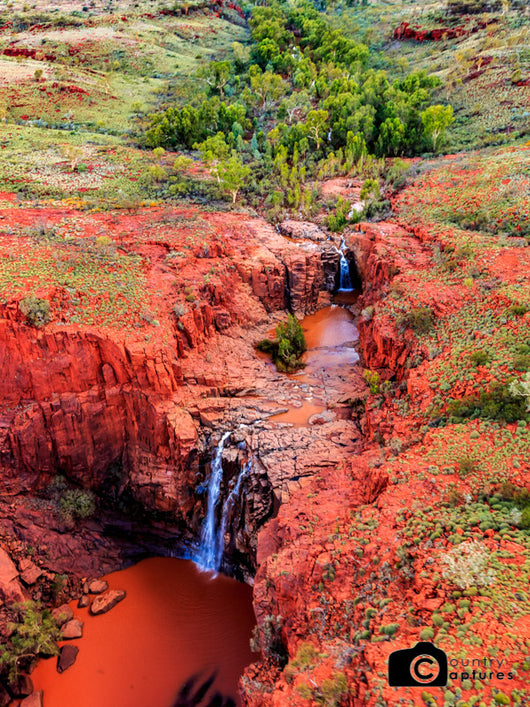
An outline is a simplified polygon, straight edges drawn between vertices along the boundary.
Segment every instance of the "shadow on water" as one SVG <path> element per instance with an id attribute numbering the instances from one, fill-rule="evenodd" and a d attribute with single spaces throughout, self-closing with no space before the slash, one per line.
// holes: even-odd
<path id="1" fill-rule="evenodd" d="M 184 683 L 171 707 L 235 707 L 236 703 L 232 698 L 224 696 L 217 692 L 211 696 L 207 696 L 207 694 L 214 683 L 216 678 L 215 672 L 202 682 L 200 676 L 194 675 Z"/>

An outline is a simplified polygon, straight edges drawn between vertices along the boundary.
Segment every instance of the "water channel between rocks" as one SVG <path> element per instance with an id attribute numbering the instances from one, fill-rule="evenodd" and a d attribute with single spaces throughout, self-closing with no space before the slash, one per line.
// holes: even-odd
<path id="1" fill-rule="evenodd" d="M 255 621 L 250 587 L 227 577 L 202 571 L 192 561 L 169 558 L 152 558 L 107 577 L 110 587 L 127 590 L 127 598 L 106 614 L 92 617 L 87 609 L 78 609 L 75 602 L 71 604 L 74 614 L 85 622 L 83 638 L 76 642 L 80 648 L 76 663 L 62 674 L 56 672 L 57 658 L 41 661 L 32 675 L 35 690 L 44 690 L 43 707 L 173 707 L 184 703 L 178 701 L 179 690 L 191 679 L 195 679 L 191 693 L 209 678 L 215 676 L 208 698 L 217 692 L 239 705 L 238 681 L 245 667 L 258 657 L 250 651 L 250 638 Z M 354 346 L 358 336 L 353 315 L 345 307 L 335 305 L 325 307 L 302 321 L 308 349 L 304 356 L 305 368 L 288 378 L 299 393 L 296 404 L 286 412 L 269 418 L 270 422 L 286 422 L 296 427 L 307 426 L 310 416 L 325 411 L 336 390 L 337 381 L 347 385 L 349 375 L 358 359 Z"/>

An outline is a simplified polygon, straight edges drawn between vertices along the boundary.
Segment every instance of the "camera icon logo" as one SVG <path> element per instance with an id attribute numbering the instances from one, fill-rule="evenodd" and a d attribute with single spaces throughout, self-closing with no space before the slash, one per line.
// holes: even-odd
<path id="1" fill-rule="evenodd" d="M 413 648 L 394 651 L 390 654 L 388 662 L 388 675 L 389 685 L 397 687 L 422 686 L 446 686 L 448 677 L 448 661 L 446 653 L 429 642 L 418 642 Z"/>

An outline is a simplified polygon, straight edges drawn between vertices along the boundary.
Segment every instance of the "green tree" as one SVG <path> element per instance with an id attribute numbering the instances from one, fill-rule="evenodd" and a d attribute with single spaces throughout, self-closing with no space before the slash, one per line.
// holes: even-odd
<path id="1" fill-rule="evenodd" d="M 380 156 L 389 155 L 396 156 L 403 153 L 406 139 L 406 127 L 399 118 L 387 118 L 381 125 L 379 131 L 379 136 L 377 142 L 377 151 Z"/>
<path id="2" fill-rule="evenodd" d="M 265 109 L 270 107 L 280 100 L 283 95 L 287 92 L 287 85 L 283 80 L 281 76 L 270 71 L 261 72 L 257 66 L 252 66 L 250 73 L 250 81 L 252 92 L 257 96 L 260 107 Z"/>
<path id="3" fill-rule="evenodd" d="M 243 71 L 248 63 L 250 58 L 250 49 L 239 42 L 236 41 L 232 43 L 232 49 L 236 70 Z"/>
<path id="4" fill-rule="evenodd" d="M 313 110 L 308 113 L 305 125 L 308 136 L 315 142 L 317 151 L 318 150 L 327 125 L 329 114 L 327 111 L 319 109 L 320 110 Z"/>
<path id="5" fill-rule="evenodd" d="M 374 200 L 380 198 L 380 191 L 379 184 L 377 180 L 371 178 L 367 178 L 364 182 L 360 194 L 360 200 Z"/>
<path id="6" fill-rule="evenodd" d="M 427 107 L 421 114 L 421 119 L 426 135 L 432 140 L 433 151 L 436 151 L 439 140 L 443 138 L 446 130 L 454 121 L 452 106 L 444 106 L 440 104 Z"/>
<path id="7" fill-rule="evenodd" d="M 221 98 L 224 94 L 224 87 L 230 79 L 231 75 L 231 65 L 229 61 L 219 61 L 215 62 L 211 62 L 206 66 L 201 68 L 198 73 L 199 77 L 205 81 L 212 90 L 219 92 Z"/>
<path id="8" fill-rule="evenodd" d="M 35 327 L 43 327 L 51 321 L 51 308 L 50 304 L 47 300 L 38 298 L 32 295 L 26 297 L 19 302 L 20 311 L 25 315 L 28 322 Z"/>
<path id="9" fill-rule="evenodd" d="M 220 184 L 222 189 L 230 193 L 232 197 L 232 203 L 236 202 L 237 196 L 240 189 L 250 175 L 250 167 L 244 165 L 234 152 L 228 160 L 220 162 L 217 168 L 217 172 Z"/>
<path id="10" fill-rule="evenodd" d="M 285 99 L 284 99 L 280 107 L 281 111 L 285 114 L 288 123 L 290 124 L 294 121 L 295 117 L 300 117 L 300 115 L 308 112 L 312 106 L 309 97 L 306 91 L 294 91 Z"/>
<path id="11" fill-rule="evenodd" d="M 195 149 L 199 149 L 203 162 L 210 168 L 211 172 L 217 179 L 220 184 L 220 176 L 218 170 L 219 165 L 224 161 L 228 160 L 230 153 L 229 148 L 225 141 L 223 133 L 218 133 L 215 136 L 208 138 L 202 143 L 193 145 Z"/>

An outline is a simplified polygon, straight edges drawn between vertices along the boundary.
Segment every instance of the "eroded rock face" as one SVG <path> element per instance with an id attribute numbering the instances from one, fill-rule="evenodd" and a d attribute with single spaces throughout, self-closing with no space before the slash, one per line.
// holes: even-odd
<path id="1" fill-rule="evenodd" d="M 244 241 L 246 251 L 234 259 L 230 278 L 223 282 L 223 291 L 207 290 L 208 302 L 198 301 L 179 316 L 178 327 L 164 333 L 165 345 L 144 343 L 136 336 L 52 325 L 40 330 L 27 325 L 15 303 L 10 303 L 0 311 L 0 364 L 4 373 L 0 382 L 0 468 L 6 493 L 17 493 L 45 486 L 58 470 L 74 482 L 86 488 L 99 488 L 108 483 L 108 469 L 122 468 L 121 489 L 127 487 L 138 502 L 149 509 L 177 514 L 177 522 L 187 521 L 195 503 L 188 491 L 197 472 L 197 424 L 178 400 L 183 385 L 210 386 L 223 385 L 223 379 L 203 373 L 204 367 L 183 373 L 182 362 L 194 350 L 202 356 L 221 333 L 229 335 L 233 325 L 267 320 L 267 313 L 289 309 L 301 315 L 315 310 L 322 283 L 322 269 L 318 248 L 313 244 L 300 248 L 287 241 L 266 223 L 257 219 L 237 224 L 236 238 Z M 209 245 L 208 257 L 223 257 L 224 251 L 216 241 Z M 160 268 L 158 251 L 153 249 L 154 267 Z"/>
<path id="2" fill-rule="evenodd" d="M 46 483 L 58 469 L 84 487 L 96 487 L 103 483 L 108 467 L 117 462 L 128 468 L 131 486 L 140 499 L 156 508 L 157 504 L 176 507 L 179 488 L 174 479 L 185 469 L 196 438 L 196 431 L 185 411 L 159 399 L 175 390 L 181 378 L 180 367 L 174 351 L 168 350 L 158 353 L 141 352 L 97 335 L 77 332 L 37 331 L 20 322 L 0 320 L 1 364 L 6 373 L 0 384 L 4 410 L 0 464 L 7 491 L 16 492 Z M 172 483 L 167 481 L 168 467 L 174 472 Z"/>
<path id="3" fill-rule="evenodd" d="M 322 283 L 322 272 L 319 247 L 313 243 L 295 244 L 285 240 L 271 225 L 253 222 L 248 225 L 260 247 L 254 250 L 252 259 L 238 262 L 237 267 L 242 279 L 252 287 L 252 292 L 264 305 L 267 311 L 289 309 L 299 315 L 309 314 L 315 310 Z"/>
<path id="4" fill-rule="evenodd" d="M 112 537 L 140 543 L 135 525 L 104 516 L 83 532 L 65 532 L 64 523 L 48 508 L 36 508 L 22 502 L 23 494 L 43 489 L 59 471 L 80 487 L 102 490 L 109 486 L 112 473 L 115 494 L 127 491 L 141 507 L 170 516 L 173 539 L 177 529 L 196 539 L 204 513 L 208 463 L 221 433 L 231 429 L 232 436 L 223 456 L 225 494 L 244 465 L 252 461 L 252 472 L 244 482 L 241 502 L 231 509 L 226 540 L 227 569 L 241 568 L 240 577 L 250 579 L 255 570 L 259 528 L 314 477 L 332 478 L 337 466 L 356 450 L 361 434 L 352 416 L 349 400 L 356 385 L 344 378 L 337 387 L 330 380 L 321 380 L 322 395 L 335 412 L 317 414 L 309 428 L 300 429 L 268 419 L 293 403 L 304 405 L 310 386 L 294 384 L 255 355 L 254 344 L 291 310 L 299 316 L 313 312 L 326 301 L 325 290 L 334 290 L 339 257 L 332 244 L 323 248 L 321 230 L 303 225 L 303 243 L 290 243 L 266 223 L 256 219 L 239 224 L 235 237 L 243 250 L 239 258 L 235 252 L 220 287 L 204 286 L 194 303 L 163 320 L 159 330 L 149 333 L 90 329 L 57 322 L 38 330 L 28 325 L 12 302 L 0 312 L 0 364 L 5 373 L 0 382 L 0 471 L 12 500 L 0 513 L 8 533 L 39 549 L 39 566 L 51 571 L 94 577 L 117 568 L 125 561 Z M 92 602 L 91 613 L 103 613 L 123 597 L 106 591 Z M 167 251 L 159 244 L 149 246 L 160 265 Z M 69 615 L 65 630 L 74 637 L 81 629 Z M 72 652 L 61 657 L 63 670 L 76 658 Z M 161 265 L 154 282 L 168 274 Z M 213 245 L 208 255 L 220 257 Z"/>

